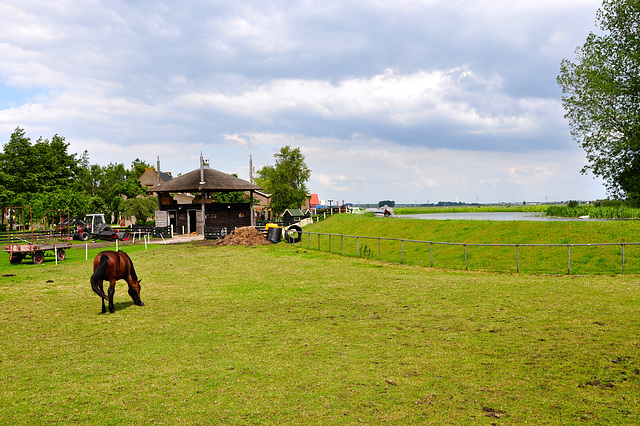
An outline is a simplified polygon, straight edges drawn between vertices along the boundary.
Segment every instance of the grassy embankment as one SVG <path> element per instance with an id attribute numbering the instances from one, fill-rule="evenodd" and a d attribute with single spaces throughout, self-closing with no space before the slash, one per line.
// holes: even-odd
<path id="1" fill-rule="evenodd" d="M 640 221 L 550 221 L 546 222 L 516 221 L 453 221 L 414 219 L 382 218 L 342 214 L 312 225 L 305 229 L 311 232 L 376 238 L 345 238 L 333 237 L 305 234 L 299 246 L 353 256 L 359 252 L 360 256 L 375 259 L 391 262 L 409 264 L 425 266 L 431 266 L 431 244 L 382 240 L 377 237 L 452 243 L 477 244 L 559 244 L 558 248 L 528 246 L 490 247 L 467 246 L 467 260 L 469 269 L 505 272 L 517 272 L 519 255 L 520 273 L 567 273 L 569 256 L 567 244 L 616 243 L 611 246 L 571 246 L 571 274 L 622 274 L 622 243 L 640 243 Z M 457 269 L 466 268 L 464 247 L 458 246 L 433 244 L 433 265 L 439 267 Z M 626 245 L 624 249 L 625 259 L 625 273 L 640 273 L 640 245 Z"/>
<path id="2" fill-rule="evenodd" d="M 82 249 L 70 250 L 66 262 L 10 266 L 6 254 L 0 260 L 0 319 L 2 334 L 0 357 L 0 418 L 6 424 L 381 424 L 637 424 L 640 420 L 639 282 L 636 276 L 575 277 L 462 273 L 373 262 L 292 247 L 283 243 L 264 247 L 218 247 L 194 245 L 127 247 L 142 281 L 143 307 L 133 306 L 122 282 L 117 285 L 115 314 L 100 314 L 100 300 L 89 290 L 90 263 Z M 351 222 L 368 230 L 379 223 Z"/>
<path id="3" fill-rule="evenodd" d="M 575 217 L 588 216 L 592 218 L 611 219 L 640 219 L 640 208 L 631 207 L 621 202 L 609 201 L 604 203 L 584 204 L 580 204 L 572 202 L 560 205 L 504 205 L 470 206 L 432 207 L 405 207 L 393 209 L 395 213 L 403 215 L 414 214 L 455 213 L 484 212 L 537 212 L 544 213 L 548 216 L 565 217 Z"/>

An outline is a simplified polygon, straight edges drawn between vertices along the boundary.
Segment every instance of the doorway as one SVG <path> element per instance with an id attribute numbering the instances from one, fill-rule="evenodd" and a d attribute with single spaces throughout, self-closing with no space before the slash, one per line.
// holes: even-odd
<path id="1" fill-rule="evenodd" d="M 193 233 L 197 233 L 197 222 L 198 210 L 189 210 L 187 211 L 188 215 L 187 232 L 189 234 Z"/>

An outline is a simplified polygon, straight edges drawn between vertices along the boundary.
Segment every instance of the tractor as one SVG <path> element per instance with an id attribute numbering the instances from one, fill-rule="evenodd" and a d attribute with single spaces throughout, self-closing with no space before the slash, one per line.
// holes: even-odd
<path id="1" fill-rule="evenodd" d="M 119 237 L 117 232 L 113 230 L 109 224 L 105 220 L 104 214 L 100 213 L 98 214 L 86 214 L 84 221 L 78 218 L 74 218 L 75 231 L 74 232 L 74 237 L 82 241 L 87 241 L 92 237 L 95 239 L 115 239 Z"/>

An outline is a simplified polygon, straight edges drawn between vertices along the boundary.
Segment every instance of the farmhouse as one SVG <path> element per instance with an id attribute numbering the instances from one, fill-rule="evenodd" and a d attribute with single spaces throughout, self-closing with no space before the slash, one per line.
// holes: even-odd
<path id="1" fill-rule="evenodd" d="M 204 166 L 201 156 L 201 167 L 183 175 L 177 177 L 166 182 L 162 182 L 148 189 L 148 193 L 158 193 L 158 202 L 160 211 L 156 213 L 156 226 L 165 226 L 172 225 L 176 232 L 204 234 L 203 226 L 210 228 L 226 228 L 230 231 L 238 227 L 254 225 L 254 213 L 252 208 L 254 192 L 263 189 L 249 182 L 225 173 Z M 249 193 L 250 203 L 221 203 L 215 202 L 212 196 L 216 193 L 238 192 Z M 192 196 L 186 196 L 177 197 L 178 194 L 192 194 Z"/>
<path id="2" fill-rule="evenodd" d="M 173 178 L 170 173 L 166 172 L 162 172 L 158 173 L 152 168 L 148 166 L 139 178 L 139 180 L 142 186 L 148 189 L 162 182 L 166 182 L 172 180 Z"/>

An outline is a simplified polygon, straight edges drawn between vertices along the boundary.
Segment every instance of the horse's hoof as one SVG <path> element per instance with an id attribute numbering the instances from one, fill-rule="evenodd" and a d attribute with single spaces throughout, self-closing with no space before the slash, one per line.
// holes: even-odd
<path id="1" fill-rule="evenodd" d="M 141 301 L 138 306 L 145 306 L 144 302 Z"/>

